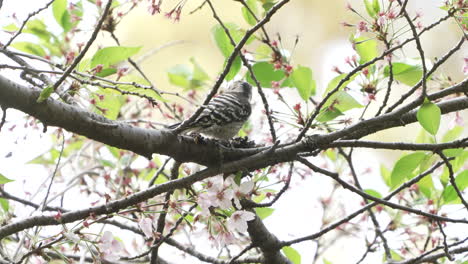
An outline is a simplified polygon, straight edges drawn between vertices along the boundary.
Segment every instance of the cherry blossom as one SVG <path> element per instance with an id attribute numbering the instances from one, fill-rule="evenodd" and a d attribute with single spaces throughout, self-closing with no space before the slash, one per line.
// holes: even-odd
<path id="1" fill-rule="evenodd" d="M 226 180 L 231 182 L 232 190 L 233 188 L 234 198 L 233 196 L 235 206 L 238 208 L 241 208 L 240 199 L 244 198 L 245 197 L 253 190 L 254 186 L 254 182 L 250 181 L 244 182 L 239 185 L 236 184 L 233 178 L 234 177 L 230 177 Z"/>
<path id="2" fill-rule="evenodd" d="M 123 250 L 123 248 L 122 243 L 113 238 L 112 232 L 108 231 L 105 231 L 102 236 L 99 243 L 100 245 L 100 249 L 103 258 L 110 261 L 114 261 L 119 259 L 119 252 Z"/>
<path id="3" fill-rule="evenodd" d="M 141 219 L 138 223 L 138 224 L 140 228 L 143 232 L 145 235 L 145 236 L 149 238 L 153 236 L 153 229 L 152 222 L 153 222 L 151 218 L 146 217 L 146 218 Z"/>
<path id="4" fill-rule="evenodd" d="M 246 232 L 247 230 L 247 222 L 255 219 L 255 214 L 247 211 L 241 210 L 242 211 L 237 211 L 233 213 L 227 222 L 228 227 L 232 230 L 236 230 L 240 232 Z"/>

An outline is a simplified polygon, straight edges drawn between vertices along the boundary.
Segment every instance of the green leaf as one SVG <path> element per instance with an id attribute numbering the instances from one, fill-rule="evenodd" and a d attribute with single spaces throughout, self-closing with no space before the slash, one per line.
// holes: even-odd
<path id="1" fill-rule="evenodd" d="M 362 108 L 363 106 L 356 101 L 352 96 L 347 93 L 343 91 L 338 91 L 329 98 L 329 100 L 325 103 L 321 112 L 317 117 L 318 122 L 326 122 L 332 120 L 346 111 L 356 108 Z"/>
<path id="2" fill-rule="evenodd" d="M 302 66 L 297 67 L 299 68 L 294 69 L 290 77 L 294 86 L 296 87 L 301 97 L 304 101 L 308 101 L 309 98 L 314 94 L 315 94 L 316 86 L 315 79 L 314 81 L 312 71 L 310 68 Z"/>
<path id="3" fill-rule="evenodd" d="M 380 6 L 378 2 L 378 0 L 372 0 L 372 3 L 371 0 L 364 0 L 364 5 L 365 3 L 366 10 L 370 17 L 375 18 L 379 12 L 380 10 Z"/>
<path id="4" fill-rule="evenodd" d="M 46 54 L 45 50 L 39 45 L 34 43 L 28 42 L 16 42 L 10 45 L 16 49 L 24 52 L 27 53 L 39 56 L 40 57 L 44 57 Z"/>
<path id="5" fill-rule="evenodd" d="M 355 48 L 355 49 L 358 54 L 360 58 L 359 63 L 363 64 L 373 59 L 378 56 L 377 41 L 372 39 L 369 39 L 365 37 L 354 38 Z"/>
<path id="6" fill-rule="evenodd" d="M 337 109 L 328 109 L 321 111 L 319 115 L 317 117 L 317 121 L 322 122 L 327 122 L 333 120 L 337 117 L 343 115 L 343 113 Z"/>
<path id="7" fill-rule="evenodd" d="M 101 77 L 106 77 L 114 74 L 117 73 L 117 69 L 115 68 L 105 68 L 100 71 L 100 72 L 95 74 L 96 76 Z"/>
<path id="8" fill-rule="evenodd" d="M 6 177 L 2 174 L 0 172 L 0 184 L 5 184 L 9 182 L 13 182 L 15 180 L 12 180 Z"/>
<path id="9" fill-rule="evenodd" d="M 423 104 L 420 108 L 417 113 L 417 120 L 426 131 L 433 135 L 436 135 L 440 125 L 441 113 L 441 111 L 439 107 L 435 104 L 429 101 L 427 101 L 423 103 Z"/>
<path id="10" fill-rule="evenodd" d="M 51 38 L 51 34 L 47 29 L 47 28 L 46 24 L 42 21 L 38 19 L 36 19 L 28 21 L 23 32 L 32 34 L 47 42 L 49 42 L 50 36 Z"/>
<path id="11" fill-rule="evenodd" d="M 260 208 L 255 208 L 255 211 L 258 216 L 261 220 L 263 220 L 269 216 L 274 212 L 274 210 L 273 208 L 263 207 L 258 207 Z"/>
<path id="12" fill-rule="evenodd" d="M 212 36 L 217 46 L 220 50 L 224 57 L 229 57 L 234 49 L 234 47 L 231 43 L 229 38 L 225 32 L 223 27 L 219 25 L 215 25 L 211 30 Z M 225 23 L 225 25 L 233 39 L 235 43 L 238 43 L 242 38 L 244 34 L 239 28 L 240 27 L 233 23 Z"/>
<path id="13" fill-rule="evenodd" d="M 415 140 L 415 143 L 429 143 L 433 144 L 436 143 L 435 140 L 435 138 L 425 130 L 420 128 L 419 133 Z"/>
<path id="14" fill-rule="evenodd" d="M 36 101 L 37 103 L 41 103 L 49 98 L 51 94 L 52 94 L 54 90 L 52 85 L 50 85 L 48 86 L 42 90 L 37 100 Z"/>
<path id="15" fill-rule="evenodd" d="M 4 212 L 8 212 L 9 210 L 9 201 L 5 199 L 1 198 L 0 199 L 0 205 L 2 208 Z"/>
<path id="16" fill-rule="evenodd" d="M 375 197 L 380 199 L 381 197 L 382 199 L 382 195 L 378 192 L 376 190 L 370 189 L 365 189 L 364 192 Z"/>
<path id="17" fill-rule="evenodd" d="M 109 66 L 125 60 L 139 52 L 142 47 L 132 47 L 115 46 L 111 47 L 108 47 L 100 49 L 96 52 L 92 58 L 90 67 L 93 68 L 100 64 L 105 68 Z"/>
<path id="18" fill-rule="evenodd" d="M 422 193 L 429 199 L 432 197 L 432 192 L 434 189 L 434 187 L 431 175 L 426 175 L 428 176 L 423 177 L 418 183 L 419 188 Z"/>
<path id="19" fill-rule="evenodd" d="M 417 61 L 409 61 L 408 63 L 400 62 L 393 62 L 392 67 L 393 74 L 395 79 L 409 86 L 413 86 L 419 82 L 422 77 L 423 73 L 421 63 Z M 384 69 L 384 76 L 388 77 L 390 73 L 388 64 Z"/>
<path id="20" fill-rule="evenodd" d="M 273 51 L 269 46 L 263 43 L 261 43 L 256 49 L 254 56 L 257 60 L 264 60 L 268 61 L 271 60 L 272 55 Z"/>
<path id="21" fill-rule="evenodd" d="M 347 73 L 343 73 L 333 78 L 328 84 L 324 94 L 326 94 L 336 88 L 340 81 L 345 78 L 348 74 Z M 338 90 L 341 90 L 345 88 L 348 84 L 354 80 L 357 75 L 358 74 L 354 74 L 346 81 L 340 86 Z"/>
<path id="22" fill-rule="evenodd" d="M 262 4 L 262 6 L 265 12 L 268 12 L 275 4 L 275 2 L 271 1 L 267 1 L 266 3 Z"/>
<path id="23" fill-rule="evenodd" d="M 256 24 L 257 22 L 255 18 L 246 7 L 242 7 L 241 11 L 244 18 L 247 23 L 252 26 Z M 247 0 L 246 3 L 247 5 L 250 9 L 255 15 L 256 16 L 258 15 L 257 2 L 256 0 Z"/>
<path id="24" fill-rule="evenodd" d="M 15 32 L 19 30 L 19 28 L 15 25 L 17 24 L 12 23 L 10 24 L 9 24 L 3 27 L 3 30 L 7 32 Z"/>
<path id="25" fill-rule="evenodd" d="M 201 82 L 210 79 L 208 75 L 201 67 L 193 57 L 191 57 L 190 60 L 193 66 L 193 79 Z"/>
<path id="26" fill-rule="evenodd" d="M 287 246 L 286 246 L 282 248 L 282 250 L 286 257 L 294 264 L 301 264 L 301 256 L 298 251 L 291 247 Z"/>
<path id="27" fill-rule="evenodd" d="M 453 141 L 460 137 L 460 136 L 464 129 L 464 127 L 459 126 L 455 126 L 454 128 L 446 132 L 442 138 L 442 142 L 444 142 L 444 143 Z"/>
<path id="28" fill-rule="evenodd" d="M 413 178 L 412 173 L 420 164 L 426 157 L 426 153 L 420 152 L 414 153 L 402 156 L 395 164 L 390 177 L 391 181 L 391 187 L 392 189 L 398 186 L 403 183 L 407 179 Z"/>
<path id="29" fill-rule="evenodd" d="M 190 80 L 192 76 L 192 72 L 190 68 L 186 65 L 180 64 L 178 64 L 168 70 L 168 75 L 170 83 L 183 88 L 189 88 L 190 82 Z"/>
<path id="30" fill-rule="evenodd" d="M 389 187 L 391 186 L 391 173 L 389 169 L 387 169 L 383 164 L 380 166 L 380 170 L 381 176 L 385 184 Z"/>
<path id="31" fill-rule="evenodd" d="M 461 202 L 456 192 L 454 187 L 451 185 L 447 185 L 449 186 L 446 186 L 442 194 L 443 199 L 445 203 L 450 203 L 454 202 L 459 203 Z M 464 189 L 468 187 L 468 170 L 466 170 L 462 172 L 455 178 L 455 182 L 459 190 L 463 193 Z"/>
<path id="32" fill-rule="evenodd" d="M 52 6 L 52 9 L 54 17 L 58 24 L 63 28 L 64 32 L 68 32 L 71 29 L 72 25 L 70 19 L 70 14 L 68 13 L 67 6 L 68 5 L 67 0 L 55 0 Z"/>
<path id="33" fill-rule="evenodd" d="M 460 137 L 461 133 L 463 132 L 464 128 L 460 126 L 455 126 L 454 128 L 446 132 L 442 138 L 442 142 L 450 142 L 455 140 Z M 451 157 L 455 157 L 461 155 L 463 152 L 463 148 L 458 148 L 454 149 L 449 149 L 443 150 L 443 152 L 446 156 Z"/>
<path id="34" fill-rule="evenodd" d="M 239 56 L 237 56 L 234 60 L 228 73 L 225 78 L 228 81 L 232 80 L 237 74 L 241 68 L 242 65 L 241 60 Z"/>
<path id="35" fill-rule="evenodd" d="M 272 81 L 279 81 L 285 78 L 285 74 L 283 70 L 275 70 L 273 65 L 271 63 L 267 62 L 257 62 L 259 63 L 255 63 L 252 67 L 253 73 L 254 71 L 255 76 L 260 83 L 263 88 L 270 88 L 272 85 Z M 249 72 L 248 74 L 247 72 L 247 77 L 246 79 L 250 84 L 255 85 L 255 83 L 252 79 Z"/>
<path id="36" fill-rule="evenodd" d="M 121 106 L 124 104 L 124 98 L 121 94 L 116 91 L 107 89 L 102 89 L 100 88 L 97 92 L 92 95 L 95 101 L 95 107 L 94 111 L 99 114 L 101 114 L 107 118 L 112 120 L 116 119 L 120 111 Z"/>

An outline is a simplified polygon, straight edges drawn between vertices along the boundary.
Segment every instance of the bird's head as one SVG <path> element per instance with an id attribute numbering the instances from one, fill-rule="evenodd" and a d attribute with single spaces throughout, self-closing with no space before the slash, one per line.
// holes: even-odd
<path id="1" fill-rule="evenodd" d="M 250 101 L 250 100 L 252 96 L 252 86 L 248 83 L 244 81 L 239 80 L 232 83 L 224 92 L 227 93 L 237 93 L 245 97 Z"/>

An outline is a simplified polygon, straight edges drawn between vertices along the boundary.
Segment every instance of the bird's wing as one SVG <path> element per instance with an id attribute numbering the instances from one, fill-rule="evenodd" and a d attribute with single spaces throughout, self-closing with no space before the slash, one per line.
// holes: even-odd
<path id="1" fill-rule="evenodd" d="M 219 95 L 211 100 L 210 102 L 202 112 L 198 118 L 193 122 L 192 127 L 202 127 L 204 128 L 209 127 L 215 124 L 218 125 L 223 125 L 228 124 L 234 122 L 243 122 L 247 120 L 251 113 L 251 107 L 249 102 L 245 100 L 244 101 L 240 100 L 238 96 L 230 93 L 225 93 Z"/>

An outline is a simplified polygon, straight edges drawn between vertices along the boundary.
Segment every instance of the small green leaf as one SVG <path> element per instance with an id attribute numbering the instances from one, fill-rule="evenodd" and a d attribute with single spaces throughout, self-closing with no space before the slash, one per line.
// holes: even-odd
<path id="1" fill-rule="evenodd" d="M 8 212 L 9 210 L 9 201 L 5 199 L 1 198 L 0 199 L 0 205 L 2 208 L 4 212 Z"/>
<path id="2" fill-rule="evenodd" d="M 47 26 L 46 25 L 43 21 L 38 19 L 36 19 L 28 21 L 23 32 L 32 34 L 38 37 L 48 43 L 51 36 L 51 33 L 47 30 Z"/>
<path id="3" fill-rule="evenodd" d="M 273 208 L 263 207 L 257 207 L 259 208 L 255 208 L 255 211 L 258 216 L 261 220 L 263 220 L 269 216 L 274 212 L 274 210 Z"/>
<path id="4" fill-rule="evenodd" d="M 192 71 L 187 65 L 179 64 L 168 70 L 168 75 L 170 83 L 183 88 L 189 88 L 190 82 L 191 77 L 192 79 Z"/>
<path id="5" fill-rule="evenodd" d="M 3 27 L 3 30 L 7 32 L 15 32 L 19 30 L 19 29 L 14 23 L 10 23 L 12 24 L 9 24 Z"/>
<path id="6" fill-rule="evenodd" d="M 256 24 L 257 22 L 255 18 L 246 7 L 242 7 L 241 12 L 242 10 L 242 14 L 247 23 L 252 26 Z M 257 16 L 258 14 L 257 5 L 257 1 L 255 0 L 247 0 L 246 3 L 247 5 L 253 13 Z"/>
<path id="7" fill-rule="evenodd" d="M 419 82 L 422 77 L 423 73 L 421 63 L 418 61 L 408 61 L 408 63 L 398 62 L 394 62 L 392 65 L 392 70 L 394 78 L 399 81 L 409 86 L 413 86 Z M 390 73 L 388 64 L 384 69 L 384 76 L 388 77 Z"/>
<path id="8" fill-rule="evenodd" d="M 460 137 L 460 136 L 464 129 L 464 127 L 459 126 L 455 126 L 454 128 L 446 132 L 442 138 L 442 142 L 444 142 L 444 143 L 453 141 Z"/>
<path id="9" fill-rule="evenodd" d="M 346 111 L 356 108 L 362 108 L 363 106 L 355 100 L 352 96 L 347 93 L 343 91 L 338 91 L 330 97 L 326 103 L 325 103 L 321 112 L 317 117 L 317 121 L 322 122 L 326 122 L 332 120 Z"/>
<path id="10" fill-rule="evenodd" d="M 40 57 L 44 57 L 46 54 L 45 50 L 39 45 L 34 43 L 28 42 L 16 42 L 11 45 L 11 46 L 16 49 L 24 52 L 27 53 L 39 56 Z"/>
<path id="11" fill-rule="evenodd" d="M 275 2 L 271 1 L 267 1 L 266 3 L 262 4 L 262 6 L 265 12 L 268 12 L 275 4 Z"/>
<path id="12" fill-rule="evenodd" d="M 382 166 L 381 164 L 380 169 L 381 176 L 385 184 L 389 187 L 391 186 L 391 171 L 388 169 L 383 165 Z"/>
<path id="13" fill-rule="evenodd" d="M 60 26 L 66 31 L 65 29 L 67 26 L 67 25 L 63 23 L 70 23 L 67 8 L 67 0 L 55 0 L 52 5 L 52 11 L 55 19 Z M 64 16 L 67 16 L 68 14 L 68 20 L 66 20 L 65 21 Z"/>
<path id="14" fill-rule="evenodd" d="M 328 109 L 321 111 L 319 115 L 316 117 L 317 121 L 322 122 L 327 122 L 333 120 L 339 116 L 343 115 L 343 113 L 337 109 Z"/>
<path id="15" fill-rule="evenodd" d="M 380 7 L 379 0 L 373 0 L 373 4 L 372 6 L 376 14 L 378 14 L 380 11 Z"/>
<path id="16" fill-rule="evenodd" d="M 0 184 L 5 184 L 9 182 L 13 182 L 15 180 L 12 180 L 6 177 L 2 174 L 0 172 Z"/>
<path id="17" fill-rule="evenodd" d="M 412 178 L 412 173 L 421 163 L 426 157 L 426 153 L 421 152 L 414 153 L 402 156 L 395 164 L 390 177 L 391 179 L 391 185 L 392 189 L 403 183 L 407 179 Z"/>
<path id="18" fill-rule="evenodd" d="M 242 65 L 241 60 L 239 56 L 237 56 L 234 60 L 228 73 L 225 78 L 228 81 L 232 80 L 237 74 L 240 70 Z"/>
<path id="19" fill-rule="evenodd" d="M 418 183 L 419 188 L 422 193 L 429 199 L 432 197 L 432 192 L 435 190 L 434 187 L 431 175 L 426 175 L 428 176 L 423 177 Z"/>
<path id="20" fill-rule="evenodd" d="M 95 112 L 104 116 L 109 119 L 114 120 L 116 119 L 124 102 L 124 97 L 118 92 L 113 90 L 105 89 L 100 89 L 95 93 L 93 94 L 93 98 L 95 101 Z"/>
<path id="21" fill-rule="evenodd" d="M 365 37 L 354 38 L 355 48 L 356 52 L 357 52 L 360 58 L 359 63 L 363 64 L 373 59 L 378 56 L 377 41 L 373 39 L 369 39 Z"/>
<path id="22" fill-rule="evenodd" d="M 193 66 L 193 79 L 198 81 L 200 82 L 205 81 L 210 79 L 208 75 L 201 67 L 193 57 L 191 57 L 190 60 Z"/>
<path id="23" fill-rule="evenodd" d="M 282 250 L 286 257 L 294 264 L 301 264 L 301 256 L 298 251 L 291 247 L 287 246 L 286 246 L 282 248 Z"/>
<path id="24" fill-rule="evenodd" d="M 445 203 L 450 203 L 455 202 L 459 203 L 461 201 L 460 200 L 457 193 L 455 189 L 452 185 L 447 185 L 449 186 L 446 186 L 442 194 Z M 455 178 L 455 182 L 460 192 L 461 192 L 465 191 L 463 190 L 468 187 L 468 170 L 466 170 L 462 172 Z"/>
<path id="25" fill-rule="evenodd" d="M 436 135 L 440 125 L 441 113 L 441 111 L 439 107 L 435 104 L 429 101 L 427 101 L 421 106 L 417 113 L 417 120 L 426 131 L 433 135 Z"/>
<path id="26" fill-rule="evenodd" d="M 342 79 L 343 79 L 348 75 L 347 73 L 343 73 L 333 78 L 328 84 L 324 94 L 326 94 L 334 89 L 335 89 Z M 354 74 L 346 81 L 340 86 L 338 90 L 341 90 L 345 88 L 348 84 L 354 80 L 357 75 L 358 74 Z"/>
<path id="27" fill-rule="evenodd" d="M 220 50 L 221 52 L 226 58 L 229 57 L 234 49 L 234 47 L 231 43 L 229 38 L 225 32 L 223 27 L 219 25 L 215 25 L 211 30 L 212 36 L 217 46 Z M 226 23 L 223 25 L 225 25 L 233 39 L 236 44 L 240 41 L 244 34 L 236 24 L 232 23 Z"/>
<path id="28" fill-rule="evenodd" d="M 257 48 L 254 55 L 257 60 L 267 60 L 267 61 L 271 59 L 273 51 L 269 46 L 263 43 L 261 43 Z"/>
<path id="29" fill-rule="evenodd" d="M 51 94 L 52 94 L 54 90 L 52 85 L 50 85 L 48 86 L 42 90 L 37 100 L 36 101 L 37 103 L 41 103 L 49 98 Z"/>
<path id="30" fill-rule="evenodd" d="M 304 101 L 308 101 L 311 95 L 315 94 L 316 86 L 315 79 L 314 81 L 312 71 L 311 69 L 307 67 L 299 66 L 298 68 L 294 69 L 290 77 L 294 86 L 296 87 L 301 97 Z"/>
<path id="31" fill-rule="evenodd" d="M 378 12 L 377 13 L 374 7 L 375 1 L 368 0 L 364 0 L 364 2 L 366 10 L 370 17 L 375 18 L 377 16 Z M 378 3 L 377 4 L 378 6 Z"/>
<path id="32" fill-rule="evenodd" d="M 279 81 L 286 77 L 283 70 L 275 70 L 273 65 L 271 63 L 267 62 L 257 62 L 259 63 L 255 63 L 252 67 L 253 73 L 254 71 L 255 76 L 260 83 L 263 88 L 268 88 L 272 86 L 272 81 Z M 255 84 L 250 75 L 250 73 L 247 73 L 247 77 L 246 79 L 250 84 L 255 85 Z"/>
<path id="33" fill-rule="evenodd" d="M 125 60 L 134 55 L 138 53 L 141 47 L 132 47 L 115 46 L 111 47 L 108 47 L 100 49 L 96 52 L 92 58 L 90 67 L 93 68 L 98 65 L 102 64 L 104 68 L 117 63 Z"/>
<path id="34" fill-rule="evenodd" d="M 376 190 L 370 189 L 365 189 L 364 192 L 375 197 L 380 199 L 381 197 L 382 199 L 382 195 L 378 192 Z"/>

